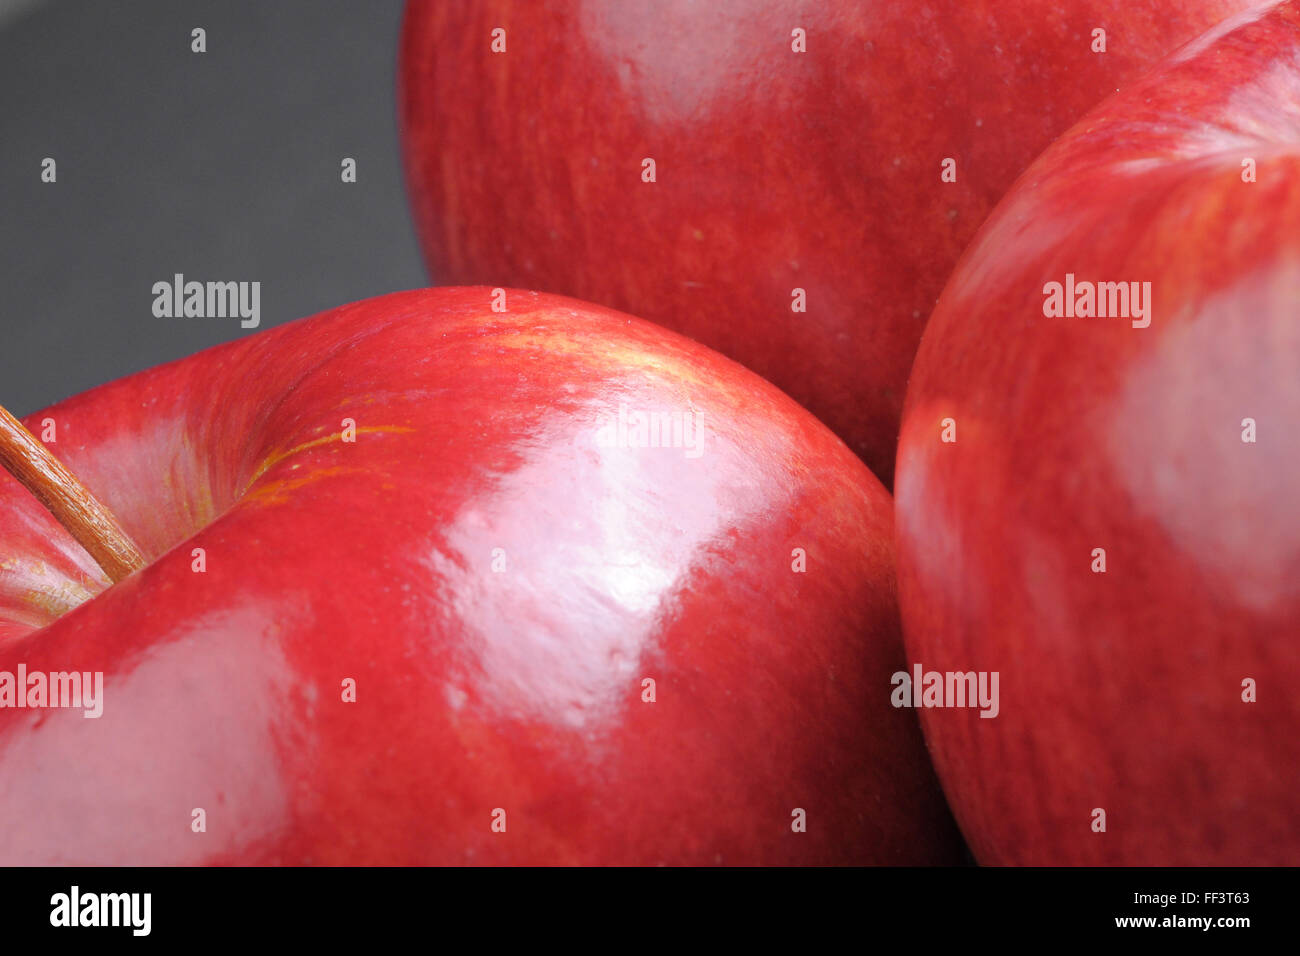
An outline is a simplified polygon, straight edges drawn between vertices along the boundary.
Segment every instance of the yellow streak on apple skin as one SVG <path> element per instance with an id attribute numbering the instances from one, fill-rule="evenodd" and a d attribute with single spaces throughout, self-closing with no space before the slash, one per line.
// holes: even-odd
<path id="1" fill-rule="evenodd" d="M 626 345 L 605 339 L 596 333 L 588 334 L 583 330 L 572 330 L 532 325 L 516 329 L 502 328 L 492 341 L 492 346 L 545 353 L 563 353 L 577 356 L 593 367 L 628 368 L 648 369 L 697 382 L 701 381 L 696 369 L 688 362 L 671 355 L 656 354 L 630 344 Z"/>
<path id="2" fill-rule="evenodd" d="M 19 598 L 23 603 L 35 609 L 43 615 L 47 623 L 53 621 L 94 597 L 94 593 L 72 581 L 66 581 L 61 585 L 53 588 L 33 589 L 24 591 Z"/>
<path id="3" fill-rule="evenodd" d="M 245 502 L 256 502 L 262 504 L 278 504 L 286 502 L 288 493 L 325 478 L 346 474 L 371 474 L 366 469 L 351 467 L 332 467 L 314 470 L 302 477 L 287 478 L 269 482 L 245 494 L 241 500 Z"/>
<path id="4" fill-rule="evenodd" d="M 290 457 L 312 448 L 340 441 L 344 432 L 341 431 L 305 442 L 288 449 L 273 452 L 262 461 L 246 484 L 241 496 L 247 493 L 254 483 L 271 468 Z M 358 426 L 355 430 L 355 434 L 395 434 L 412 432 L 416 430 L 410 427 L 386 425 L 387 426 Z"/>
<path id="5" fill-rule="evenodd" d="M 560 326 L 566 321 L 564 315 L 555 315 L 555 326 L 538 323 L 536 314 L 530 313 L 525 316 L 527 323 L 512 327 L 504 324 L 492 339 L 493 347 L 573 357 L 596 371 L 626 372 L 633 370 L 652 374 L 659 383 L 675 393 L 686 393 L 689 388 L 698 388 L 734 407 L 744 407 L 753 403 L 753 394 L 737 389 L 735 382 L 710 370 L 703 369 L 686 354 L 658 346 L 650 350 L 630 341 L 621 342 L 602 337 L 599 330 L 571 329 Z M 492 361 L 490 355 L 479 361 Z"/>
<path id="6" fill-rule="evenodd" d="M 185 460 L 191 467 L 179 473 L 181 477 L 180 487 L 184 489 L 184 495 L 176 495 L 174 487 L 172 499 L 180 502 L 185 508 L 189 527 L 196 529 L 209 524 L 218 513 L 207 469 L 197 466 L 204 459 L 201 451 L 195 447 L 190 434 L 182 433 L 181 440 Z M 169 488 L 173 487 L 177 464 L 173 462 L 173 466 L 165 475 Z"/>
<path id="7" fill-rule="evenodd" d="M 55 571 L 43 561 L 25 561 L 19 558 L 12 558 L 0 563 L 0 571 L 8 572 L 21 580 L 18 588 L 6 588 L 11 594 L 16 592 L 17 601 L 37 612 L 36 626 L 44 626 L 93 597 L 97 592 L 76 579 L 65 576 Z"/>

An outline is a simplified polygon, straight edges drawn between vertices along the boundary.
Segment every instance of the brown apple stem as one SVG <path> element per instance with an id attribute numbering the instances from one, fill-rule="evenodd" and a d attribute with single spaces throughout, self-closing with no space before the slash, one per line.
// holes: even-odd
<path id="1" fill-rule="evenodd" d="M 13 416 L 0 405 L 0 464 L 38 499 L 100 566 L 112 581 L 117 582 L 145 566 L 145 558 L 112 513 Z"/>

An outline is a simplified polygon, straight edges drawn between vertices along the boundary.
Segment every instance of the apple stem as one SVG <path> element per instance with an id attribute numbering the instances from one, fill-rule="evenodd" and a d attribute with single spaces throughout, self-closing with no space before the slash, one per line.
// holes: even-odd
<path id="1" fill-rule="evenodd" d="M 2 406 L 0 406 L 0 464 L 37 498 L 98 564 L 114 583 L 145 566 L 145 558 L 114 516 L 89 490 L 50 453 L 42 443 Z"/>

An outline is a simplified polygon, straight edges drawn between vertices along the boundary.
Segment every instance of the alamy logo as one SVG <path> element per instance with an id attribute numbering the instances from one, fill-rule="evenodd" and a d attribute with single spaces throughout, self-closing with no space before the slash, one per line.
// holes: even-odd
<path id="1" fill-rule="evenodd" d="M 183 274 L 174 274 L 172 282 L 160 281 L 153 284 L 153 316 L 160 318 L 186 317 L 205 318 L 240 318 L 242 329 L 257 328 L 260 323 L 260 281 L 186 282 Z"/>
<path id="2" fill-rule="evenodd" d="M 130 927 L 134 936 L 148 936 L 151 931 L 151 893 L 82 893 L 77 885 L 72 885 L 69 893 L 55 893 L 50 900 L 51 906 L 50 925 L 56 927 Z"/>
<path id="3" fill-rule="evenodd" d="M 596 437 L 597 446 L 604 448 L 662 448 L 683 449 L 687 459 L 699 458 L 702 454 L 705 435 L 702 412 L 693 408 L 681 411 L 651 411 L 630 409 L 627 404 L 621 403 L 617 415 L 603 415 Z"/>
<path id="4" fill-rule="evenodd" d="M 995 718 L 1000 711 L 999 696 L 999 672 L 952 672 L 924 671 L 921 663 L 913 665 L 912 675 L 904 671 L 894 672 L 890 682 L 896 687 L 891 694 L 891 704 L 897 708 L 908 707 L 925 708 L 980 707 L 980 718 Z"/>
<path id="5" fill-rule="evenodd" d="M 54 672 L 28 671 L 25 663 L 19 663 L 16 672 L 0 671 L 0 708 L 81 708 L 85 718 L 100 718 L 103 713 L 103 672 Z"/>
<path id="6" fill-rule="evenodd" d="M 1053 281 L 1046 283 L 1043 288 L 1044 299 L 1043 312 L 1045 317 L 1088 318 L 1129 318 L 1133 328 L 1147 328 L 1151 323 L 1152 282 L 1104 282 L 1076 281 L 1074 273 L 1067 273 L 1064 283 Z"/>

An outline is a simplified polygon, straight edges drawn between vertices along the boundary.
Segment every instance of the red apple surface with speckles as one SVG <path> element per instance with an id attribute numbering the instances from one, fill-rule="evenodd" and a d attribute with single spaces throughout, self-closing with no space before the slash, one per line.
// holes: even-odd
<path id="1" fill-rule="evenodd" d="M 909 661 L 939 672 L 1000 672 L 1000 714 L 992 720 L 963 709 L 922 709 L 922 723 L 945 789 L 977 859 L 989 864 L 1300 865 L 1300 508 L 1295 494 L 1300 447 L 1300 2 L 1221 25 L 1083 119 L 1028 170 L 981 231 L 946 289 L 925 334 L 910 385 L 900 444 L 897 489 L 900 589 Z"/>
<path id="2" fill-rule="evenodd" d="M 15 480 L 0 472 L 0 673 L 103 672 L 101 717 L 66 708 L 0 708 L 0 864 L 940 863 L 958 860 L 961 844 L 929 764 L 914 713 L 889 707 L 889 675 L 903 663 L 895 597 L 891 498 L 859 460 L 809 413 L 749 371 L 683 337 L 628 316 L 560 297 L 469 288 L 403 293 L 353 304 L 103 386 L 27 418 L 29 428 L 54 420 L 57 455 L 115 512 L 151 563 L 111 588 L 87 555 Z"/>
<path id="3" fill-rule="evenodd" d="M 439 283 L 513 285 L 576 296 L 644 316 L 695 338 L 758 371 L 826 422 L 890 486 L 907 375 L 924 325 L 959 255 L 998 199 L 1035 157 L 1085 112 L 1183 42 L 1259 0 L 810 0 L 462 0 L 409 3 L 401 40 L 399 108 L 411 201 L 431 273 Z"/>

